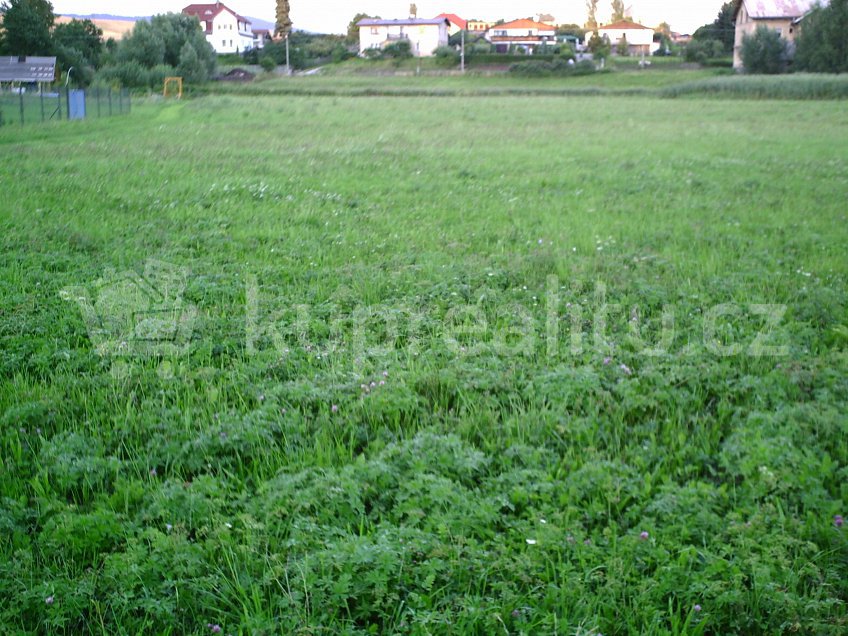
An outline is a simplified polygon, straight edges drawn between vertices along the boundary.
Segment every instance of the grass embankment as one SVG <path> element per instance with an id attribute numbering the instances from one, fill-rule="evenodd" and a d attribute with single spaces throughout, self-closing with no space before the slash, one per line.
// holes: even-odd
<path id="1" fill-rule="evenodd" d="M 361 74 L 298 76 L 287 78 L 263 78 L 251 84 L 215 83 L 196 89 L 196 94 L 287 95 L 337 96 L 405 96 L 438 97 L 451 96 L 482 97 L 518 95 L 579 96 L 637 96 L 671 98 L 685 96 L 748 99 L 821 100 L 845 99 L 848 95 L 848 75 L 729 76 L 725 70 L 652 68 L 641 70 L 612 70 L 585 76 L 561 78 L 535 78 L 513 77 L 507 74 L 483 75 L 470 72 L 465 77 L 454 74 L 436 75 L 393 74 L 384 76 Z"/>

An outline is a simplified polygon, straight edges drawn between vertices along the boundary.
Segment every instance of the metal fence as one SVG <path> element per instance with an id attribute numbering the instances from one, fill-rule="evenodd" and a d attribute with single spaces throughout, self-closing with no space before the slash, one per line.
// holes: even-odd
<path id="1" fill-rule="evenodd" d="M 83 90 L 61 88 L 56 90 L 38 91 L 29 91 L 24 88 L 0 89 L 0 126 L 19 125 L 74 119 L 98 118 L 130 113 L 132 105 L 130 92 L 126 89 L 94 88 Z"/>

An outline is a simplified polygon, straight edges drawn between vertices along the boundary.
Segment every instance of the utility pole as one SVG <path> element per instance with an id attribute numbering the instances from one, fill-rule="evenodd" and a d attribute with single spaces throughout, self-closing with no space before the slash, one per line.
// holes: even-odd
<path id="1" fill-rule="evenodd" d="M 289 35 L 287 32 L 285 37 L 286 55 L 286 75 L 289 76 L 291 75 L 290 59 L 289 54 Z"/>
<path id="2" fill-rule="evenodd" d="M 461 31 L 461 65 L 460 63 L 461 72 L 464 73 L 465 71 L 465 31 L 463 28 Z"/>

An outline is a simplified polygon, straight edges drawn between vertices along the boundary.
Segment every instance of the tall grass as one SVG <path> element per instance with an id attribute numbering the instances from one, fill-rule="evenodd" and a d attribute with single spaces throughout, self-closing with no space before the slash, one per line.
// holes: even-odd
<path id="1" fill-rule="evenodd" d="M 848 98 L 848 75 L 806 74 L 792 74 L 790 75 L 743 75 L 708 78 L 669 86 L 659 89 L 660 96 L 673 98 L 688 96 L 745 99 L 829 100 Z"/>

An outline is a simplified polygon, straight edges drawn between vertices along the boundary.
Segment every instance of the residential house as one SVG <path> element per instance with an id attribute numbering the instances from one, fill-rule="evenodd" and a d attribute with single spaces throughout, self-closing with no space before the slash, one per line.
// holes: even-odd
<path id="1" fill-rule="evenodd" d="M 747 35 L 752 35 L 760 24 L 774 30 L 789 43 L 789 51 L 791 56 L 794 52 L 794 44 L 802 19 L 819 3 L 815 0 L 737 0 L 735 15 L 735 36 L 733 54 L 733 68 L 742 69 L 743 65 L 741 57 L 742 40 Z M 820 4 L 828 4 L 826 0 Z"/>
<path id="2" fill-rule="evenodd" d="M 271 41 L 273 37 L 273 30 L 269 29 L 253 29 L 253 33 L 254 39 L 253 47 L 257 49 L 263 49 L 266 43 L 267 42 Z"/>
<path id="3" fill-rule="evenodd" d="M 496 24 L 494 22 L 484 21 L 474 19 L 476 20 L 467 20 L 466 27 L 468 31 L 485 33 L 487 31 Z"/>
<path id="4" fill-rule="evenodd" d="M 445 18 L 425 19 L 414 18 L 389 20 L 367 18 L 358 22 L 360 38 L 360 54 L 364 54 L 368 49 L 380 49 L 388 45 L 401 40 L 406 40 L 410 42 L 413 55 L 421 57 L 431 56 L 436 48 L 448 45 L 449 20 Z"/>
<path id="5" fill-rule="evenodd" d="M 252 31 L 250 20 L 241 16 L 221 2 L 207 4 L 193 4 L 186 7 L 182 10 L 183 14 L 194 16 L 198 19 L 207 40 L 218 54 L 237 53 L 251 49 L 254 45 L 254 35 Z"/>
<path id="6" fill-rule="evenodd" d="M 449 23 L 448 35 L 451 36 L 463 30 L 467 30 L 467 21 L 454 14 L 443 13 L 435 17 L 438 19 L 447 19 Z"/>
<path id="7" fill-rule="evenodd" d="M 523 49 L 525 53 L 532 54 L 541 48 L 556 45 L 556 29 L 552 26 L 529 19 L 521 19 L 493 26 L 486 32 L 486 39 L 493 44 L 498 53 L 506 53 L 517 48 Z"/>
<path id="8" fill-rule="evenodd" d="M 612 46 L 612 52 L 615 53 L 622 40 L 626 42 L 629 55 L 650 55 L 660 47 L 660 42 L 654 42 L 654 30 L 631 20 L 624 19 L 598 28 L 598 33 L 601 38 L 607 37 Z"/>

